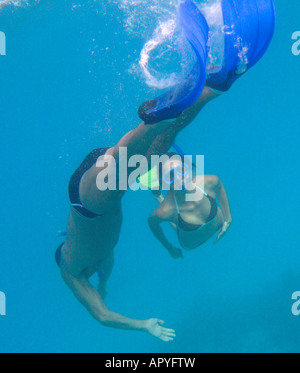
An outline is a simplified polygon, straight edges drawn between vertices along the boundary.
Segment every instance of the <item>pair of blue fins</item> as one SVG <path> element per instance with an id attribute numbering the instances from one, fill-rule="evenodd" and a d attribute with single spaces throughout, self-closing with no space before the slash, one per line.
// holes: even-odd
<path id="1" fill-rule="evenodd" d="M 150 125 L 165 120 L 174 119 L 198 100 L 204 88 L 205 84 L 212 89 L 222 92 L 227 91 L 236 80 L 258 62 L 265 53 L 273 37 L 275 26 L 275 10 L 273 0 L 221 0 L 224 28 L 231 32 L 224 32 L 224 59 L 221 69 L 217 72 L 207 73 L 206 69 L 208 52 L 209 27 L 204 16 L 192 0 L 185 0 L 178 8 L 179 21 L 186 37 L 196 55 L 196 62 L 192 70 L 180 83 L 158 97 L 142 104 L 138 112 L 139 116 L 145 123 Z M 243 69 L 240 69 L 241 63 L 240 48 L 237 46 L 241 43 L 247 47 L 246 63 Z"/>

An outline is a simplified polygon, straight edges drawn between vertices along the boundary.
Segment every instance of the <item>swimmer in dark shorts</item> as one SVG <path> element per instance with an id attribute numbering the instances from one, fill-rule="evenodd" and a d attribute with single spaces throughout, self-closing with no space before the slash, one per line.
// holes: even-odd
<path id="1" fill-rule="evenodd" d="M 71 206 L 67 227 L 66 240 L 57 250 L 55 256 L 56 261 L 59 266 L 62 277 L 79 301 L 99 323 L 105 326 L 121 329 L 144 331 L 166 342 L 174 339 L 175 335 L 174 330 L 163 327 L 164 322 L 158 319 L 138 320 L 128 318 L 112 311 L 108 310 L 103 301 L 106 293 L 106 283 L 113 269 L 114 257 L 114 248 L 118 243 L 122 222 L 122 214 L 121 203 L 125 190 L 107 190 L 101 191 L 97 182 L 97 176 L 101 170 L 108 170 L 112 165 L 111 158 L 113 157 L 117 168 L 121 161 L 119 149 L 123 147 L 127 148 L 127 159 L 136 154 L 146 156 L 149 160 L 151 155 L 156 154 L 153 145 L 159 137 L 167 138 L 166 149 L 171 147 L 179 131 L 192 122 L 201 109 L 211 100 L 218 96 L 211 89 L 205 88 L 201 96 L 193 106 L 185 111 L 176 119 L 170 122 L 163 122 L 147 127 L 143 122 L 135 129 L 126 134 L 114 147 L 97 149 L 90 153 L 73 175 L 69 184 L 69 195 Z M 100 273 L 98 289 L 94 288 L 88 280 L 95 273 Z M 96 166 L 96 161 L 101 154 L 105 156 L 106 164 L 102 169 Z M 118 171 L 117 180 L 118 186 Z"/>

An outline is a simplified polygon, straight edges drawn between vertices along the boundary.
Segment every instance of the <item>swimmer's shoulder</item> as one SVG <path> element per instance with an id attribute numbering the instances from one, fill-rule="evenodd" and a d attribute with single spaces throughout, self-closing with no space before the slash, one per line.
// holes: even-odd
<path id="1" fill-rule="evenodd" d="M 206 187 L 210 189 L 215 187 L 220 184 L 220 178 L 216 175 L 197 175 L 194 180 L 194 183 L 201 187 L 201 185 Z"/>
<path id="2" fill-rule="evenodd" d="M 194 183 L 199 187 L 204 190 L 207 194 L 214 198 L 215 198 L 215 192 L 219 185 L 221 185 L 221 181 L 219 177 L 215 175 L 197 175 L 195 179 L 194 178 Z"/>
<path id="3" fill-rule="evenodd" d="M 168 193 L 164 199 L 159 205 L 155 211 L 156 211 L 157 216 L 158 216 L 163 219 L 168 219 L 176 215 L 176 208 L 174 200 L 174 198 L 171 192 L 169 193 Z"/>

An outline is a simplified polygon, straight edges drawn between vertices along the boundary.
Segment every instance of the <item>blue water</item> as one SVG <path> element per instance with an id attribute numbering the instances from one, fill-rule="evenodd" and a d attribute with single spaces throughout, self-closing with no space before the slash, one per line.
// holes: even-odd
<path id="1" fill-rule="evenodd" d="M 152 97 L 153 93 L 132 66 L 138 62 L 139 54 L 146 40 L 151 37 L 157 14 L 128 26 L 130 17 L 134 18 L 134 7 L 121 8 L 115 2 L 87 1 L 46 1 L 0 8 L 0 30 L 6 33 L 7 56 L 0 56 L 1 194 L 1 214 L 0 291 L 6 292 L 7 316 L 0 316 L 0 352 L 300 352 L 300 317 L 291 315 L 292 293 L 300 289 L 298 205 L 299 201 L 299 115 L 300 57 L 291 55 L 292 33 L 300 29 L 298 0 L 276 1 L 277 23 L 274 39 L 264 59 L 236 83 L 231 90 L 207 106 L 194 122 L 178 136 L 178 142 L 187 154 L 205 154 L 206 173 L 220 175 L 228 192 L 232 209 L 233 223 L 226 237 L 215 246 L 211 241 L 197 251 L 184 253 L 184 260 L 174 261 L 151 234 L 146 219 L 156 204 L 148 192 L 128 192 L 123 201 L 124 221 L 120 241 L 116 249 L 116 264 L 109 283 L 109 294 L 106 301 L 108 308 L 136 319 L 155 317 L 164 319 L 167 326 L 175 329 L 177 336 L 173 343 L 166 344 L 146 334 L 109 329 L 97 324 L 77 301 L 63 282 L 53 259 L 54 251 L 62 240 L 56 237 L 57 231 L 65 229 L 69 209 L 67 187 L 70 176 L 86 154 L 92 149 L 113 144 L 125 133 L 139 123 L 136 111 L 141 102 Z M 177 239 L 168 232 L 174 243 Z"/>

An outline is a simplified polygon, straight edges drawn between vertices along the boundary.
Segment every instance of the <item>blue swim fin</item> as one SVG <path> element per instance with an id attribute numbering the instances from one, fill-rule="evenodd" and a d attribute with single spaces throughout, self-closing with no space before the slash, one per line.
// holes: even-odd
<path id="1" fill-rule="evenodd" d="M 180 4 L 178 10 L 180 23 L 187 39 L 196 54 L 197 60 L 192 70 L 183 81 L 160 96 L 155 99 L 146 102 L 141 105 L 138 112 L 140 118 L 147 124 L 154 124 L 164 120 L 172 119 L 177 117 L 186 109 L 195 103 L 202 93 L 206 79 L 207 47 L 208 35 L 209 29 L 206 20 L 196 5 L 190 0 L 186 0 L 184 3 Z"/>
<path id="2" fill-rule="evenodd" d="M 220 71 L 216 73 L 208 74 L 207 85 L 212 88 L 221 91 L 227 91 L 236 80 L 258 62 L 265 53 L 273 37 L 275 26 L 275 9 L 273 0 L 222 0 L 222 7 L 224 26 L 223 30 L 225 37 L 225 49 L 223 65 Z"/>

